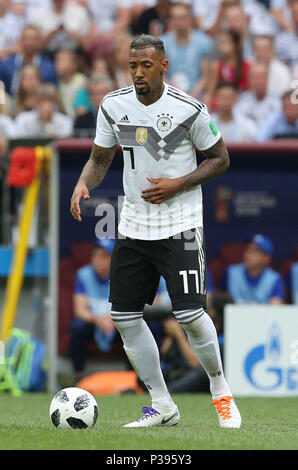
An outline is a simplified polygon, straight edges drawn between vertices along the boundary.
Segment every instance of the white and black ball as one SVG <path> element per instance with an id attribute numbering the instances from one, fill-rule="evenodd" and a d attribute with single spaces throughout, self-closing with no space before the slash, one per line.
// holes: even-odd
<path id="1" fill-rule="evenodd" d="M 94 397 L 86 390 L 76 387 L 69 387 L 61 390 L 54 396 L 51 402 L 49 412 L 51 421 L 55 427 L 65 429 L 84 429 L 93 427 L 97 421 L 98 415 L 98 406 Z"/>

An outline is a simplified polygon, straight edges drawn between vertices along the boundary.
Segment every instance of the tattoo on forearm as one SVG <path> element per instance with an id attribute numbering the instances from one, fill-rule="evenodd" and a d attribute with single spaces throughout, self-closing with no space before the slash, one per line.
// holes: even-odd
<path id="1" fill-rule="evenodd" d="M 202 152 L 207 158 L 191 173 L 182 178 L 182 190 L 185 190 L 194 186 L 199 185 L 212 179 L 220 175 L 225 172 L 228 168 L 230 163 L 229 155 L 225 145 L 221 137 L 220 139 L 214 146 L 207 150 Z"/>
<path id="2" fill-rule="evenodd" d="M 91 153 L 90 157 L 83 169 L 79 180 L 84 180 L 89 190 L 91 190 L 98 186 L 103 180 L 111 164 L 115 154 L 116 146 L 110 148 L 106 148 L 98 146 L 94 143 Z"/>

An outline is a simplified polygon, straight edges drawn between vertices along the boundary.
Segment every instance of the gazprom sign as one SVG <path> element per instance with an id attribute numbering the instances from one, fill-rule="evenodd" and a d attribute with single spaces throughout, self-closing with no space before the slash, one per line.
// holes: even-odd
<path id="1" fill-rule="evenodd" d="M 275 306 L 253 304 L 245 305 L 234 304 L 226 305 L 224 313 L 224 364 L 226 377 L 234 395 L 251 396 L 298 396 L 298 306 L 287 305 Z"/>

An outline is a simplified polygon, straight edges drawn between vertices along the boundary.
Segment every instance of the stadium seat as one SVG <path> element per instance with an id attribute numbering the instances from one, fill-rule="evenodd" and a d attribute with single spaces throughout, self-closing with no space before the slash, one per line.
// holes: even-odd
<path id="1" fill-rule="evenodd" d="M 221 247 L 220 252 L 220 256 L 225 266 L 227 266 L 233 264 L 240 263 L 243 261 L 243 257 L 244 251 L 246 247 L 246 243 L 240 242 L 234 242 L 236 243 L 231 243 L 223 244 Z"/>
<path id="2" fill-rule="evenodd" d="M 65 287 L 69 287 L 67 288 L 73 289 L 76 272 L 76 267 L 75 269 L 74 263 L 72 259 L 68 257 L 64 257 L 66 258 L 61 258 L 59 262 L 59 285 Z"/>
<path id="3" fill-rule="evenodd" d="M 67 354 L 69 349 L 69 329 L 70 323 L 73 317 L 73 292 L 76 269 L 72 259 L 68 257 L 60 258 L 59 265 L 59 293 L 58 310 L 59 314 L 58 323 L 58 349 L 60 354 Z"/>
<path id="4" fill-rule="evenodd" d="M 58 309 L 59 313 L 58 324 L 58 346 L 59 354 L 66 355 L 69 353 L 70 328 L 70 324 L 73 318 L 73 289 L 69 287 L 64 287 L 60 285 L 59 290 L 59 294 Z"/>
<path id="5" fill-rule="evenodd" d="M 219 287 L 220 279 L 222 278 L 225 268 L 225 266 L 221 258 L 212 258 L 208 263 L 208 267 L 211 273 L 213 282 L 214 288 L 218 288 Z"/>
<path id="6" fill-rule="evenodd" d="M 73 244 L 72 244 L 70 248 L 70 254 L 74 264 L 76 270 L 77 269 L 78 269 L 85 265 L 89 264 L 90 262 L 92 251 L 92 243 L 88 242 L 81 242 Z"/>

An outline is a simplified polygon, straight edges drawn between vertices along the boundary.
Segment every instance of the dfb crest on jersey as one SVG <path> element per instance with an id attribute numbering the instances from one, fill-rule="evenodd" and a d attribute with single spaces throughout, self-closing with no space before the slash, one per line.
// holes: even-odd
<path id="1" fill-rule="evenodd" d="M 141 145 L 142 145 L 146 144 L 148 136 L 148 132 L 147 128 L 141 128 L 141 127 L 136 129 L 136 141 Z"/>
<path id="2" fill-rule="evenodd" d="M 172 126 L 172 122 L 170 118 L 166 116 L 163 116 L 159 118 L 157 122 L 157 127 L 159 130 L 164 132 L 169 131 Z"/>

